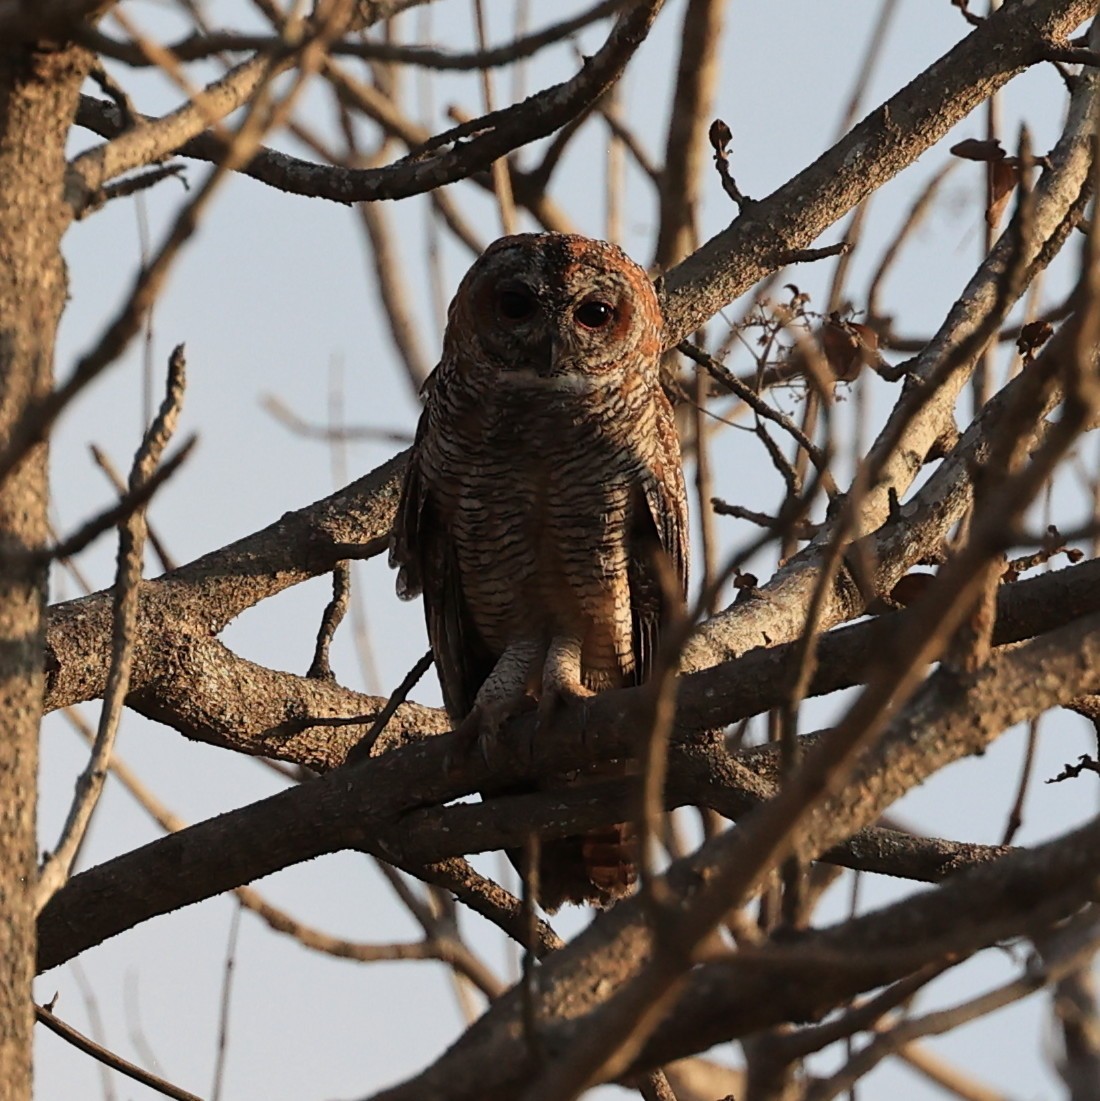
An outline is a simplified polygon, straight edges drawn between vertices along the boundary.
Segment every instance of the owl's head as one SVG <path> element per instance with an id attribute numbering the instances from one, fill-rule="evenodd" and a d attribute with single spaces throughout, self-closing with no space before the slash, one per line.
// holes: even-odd
<path id="1" fill-rule="evenodd" d="M 498 381 L 543 388 L 587 389 L 616 384 L 629 374 L 656 381 L 661 350 L 662 315 L 655 292 L 647 274 L 615 245 L 576 235 L 549 233 L 508 236 L 493 243 L 471 267 L 451 304 L 444 342 L 445 356 L 464 375 L 493 375 Z"/>

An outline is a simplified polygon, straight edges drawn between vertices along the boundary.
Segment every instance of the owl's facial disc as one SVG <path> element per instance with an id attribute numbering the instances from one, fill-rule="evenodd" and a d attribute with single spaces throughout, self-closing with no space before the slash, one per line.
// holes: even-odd
<path id="1" fill-rule="evenodd" d="M 618 385 L 624 372 L 638 371 L 639 356 L 647 365 L 660 351 L 649 346 L 657 340 L 641 303 L 653 294 L 645 274 L 611 246 L 567 235 L 545 234 L 504 238 L 492 245 L 469 272 L 456 300 L 468 318 L 467 334 L 478 343 L 464 354 L 463 359 L 487 367 L 511 384 L 590 391 Z"/>

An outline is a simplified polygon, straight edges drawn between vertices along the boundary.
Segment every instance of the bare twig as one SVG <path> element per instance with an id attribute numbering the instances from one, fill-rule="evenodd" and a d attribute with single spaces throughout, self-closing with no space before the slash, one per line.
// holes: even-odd
<path id="1" fill-rule="evenodd" d="M 990 1087 L 958 1069 L 920 1043 L 909 1043 L 895 1053 L 896 1057 L 935 1085 L 955 1095 L 962 1101 L 1009 1101 L 1003 1091 Z"/>
<path id="2" fill-rule="evenodd" d="M 425 934 L 424 947 L 431 950 L 435 957 L 449 964 L 454 975 L 466 977 L 490 1002 L 504 992 L 504 986 L 488 967 L 459 937 L 456 929 L 443 915 L 436 912 L 431 905 L 416 896 L 402 878 L 401 872 L 386 861 L 375 858 L 376 865 Z"/>
<path id="3" fill-rule="evenodd" d="M 898 8 L 897 0 L 887 0 L 880 8 L 878 16 L 870 35 L 846 105 L 834 134 L 834 140 L 840 140 L 856 120 L 868 86 L 882 57 L 889 28 Z M 859 243 L 874 193 L 863 199 L 852 213 L 842 234 L 844 247 L 837 252 L 838 261 L 835 267 L 828 292 L 826 312 L 832 313 L 841 309 L 844 301 L 844 289 L 856 245 Z"/>
<path id="4" fill-rule="evenodd" d="M 146 529 L 144 505 L 136 507 L 119 526 L 119 547 L 112 620 L 111 661 L 96 739 L 88 763 L 77 782 L 74 798 L 57 846 L 41 867 L 36 892 L 36 912 L 40 912 L 47 902 L 66 881 L 102 791 L 129 682 L 134 653 L 135 631 Z M 156 419 L 145 434 L 134 461 L 129 480 L 129 491 L 135 494 L 151 478 L 179 419 L 186 380 L 183 345 L 176 347 L 169 361 L 167 392 Z"/>
<path id="5" fill-rule="evenodd" d="M 36 1019 L 75 1047 L 115 1070 L 161 1094 L 179 1101 L 202 1101 L 197 1095 L 188 1092 L 150 1073 L 97 1044 L 58 1018 L 47 1008 L 35 1005 Z"/>
<path id="6" fill-rule="evenodd" d="M 100 1010 L 98 997 L 79 960 L 73 962 L 72 973 L 78 985 L 88 1017 L 93 1040 L 102 1047 L 106 1048 L 106 1035 Z M 114 1078 L 109 1067 L 101 1061 L 100 1066 L 104 1101 L 117 1101 Z"/>
<path id="7" fill-rule="evenodd" d="M 43 556 L 52 559 L 62 559 L 78 554 L 105 532 L 120 525 L 139 509 L 145 509 L 156 492 L 180 467 L 189 456 L 198 439 L 192 434 L 175 453 L 153 471 L 147 480 L 126 490 L 117 503 L 89 520 L 76 531 L 42 551 Z"/>
<path id="8" fill-rule="evenodd" d="M 637 166 L 655 185 L 660 186 L 661 172 L 634 132 L 622 120 L 617 106 L 606 99 L 596 106 L 614 138 L 621 143 L 629 153 Z"/>
<path id="9" fill-rule="evenodd" d="M 402 252 L 394 238 L 390 217 L 383 205 L 375 202 L 359 203 L 356 207 L 370 247 L 370 262 L 379 298 L 383 306 L 390 336 L 404 366 L 406 377 L 415 398 L 434 365 L 425 350 L 422 334 L 424 328 L 417 321 L 411 309 L 412 296 L 403 273 Z"/>
<path id="10" fill-rule="evenodd" d="M 878 319 L 881 315 L 879 296 L 882 285 L 899 257 L 903 245 L 913 234 L 930 211 L 944 181 L 960 162 L 952 159 L 932 176 L 912 204 L 898 231 L 893 235 L 870 282 L 866 297 L 868 314 L 871 319 Z"/>
<path id="11" fill-rule="evenodd" d="M 333 572 L 333 597 L 326 606 L 318 632 L 314 655 L 307 676 L 314 678 L 334 679 L 329 658 L 329 653 L 332 640 L 348 608 L 351 589 L 350 563 L 346 561 L 338 562 Z"/>
<path id="12" fill-rule="evenodd" d="M 736 183 L 730 169 L 730 161 L 729 146 L 732 140 L 732 133 L 728 125 L 721 119 L 715 119 L 709 128 L 708 137 L 713 150 L 714 162 L 718 172 L 723 189 L 729 198 L 734 201 L 742 212 L 752 201 L 749 196 L 743 193 Z"/>
<path id="13" fill-rule="evenodd" d="M 431 69 L 457 71 L 478 70 L 508 65 L 532 56 L 546 47 L 567 38 L 591 24 L 611 15 L 624 6 L 624 0 L 602 0 L 584 12 L 501 46 L 464 53 L 375 41 L 341 41 L 331 44 L 332 55 L 353 57 L 368 61 L 415 65 Z M 191 35 L 163 48 L 178 61 L 200 60 L 221 53 L 244 52 L 275 56 L 287 50 L 286 38 L 228 32 L 211 32 Z M 113 39 L 89 26 L 81 29 L 80 38 L 84 45 L 107 57 L 137 67 L 155 64 L 137 44 Z"/>
<path id="14" fill-rule="evenodd" d="M 410 874 L 450 893 L 476 913 L 497 926 L 519 945 L 526 946 L 531 944 L 530 928 L 520 900 L 498 884 L 476 872 L 466 860 L 454 857 L 422 865 L 400 865 Z M 538 919 L 535 924 L 536 941 L 532 949 L 540 959 L 563 947 L 564 943 L 545 920 Z"/>
<path id="15" fill-rule="evenodd" d="M 391 695 L 365 735 L 348 753 L 346 763 L 353 764 L 370 756 L 377 740 L 398 708 L 405 700 L 412 689 L 431 665 L 434 659 L 430 648 L 414 665 Z"/>
<path id="16" fill-rule="evenodd" d="M 512 235 L 517 231 L 516 212 L 511 183 L 511 175 L 505 158 L 499 158 L 489 167 L 501 222 L 502 235 Z M 480 77 L 484 114 L 491 115 L 495 109 L 495 100 L 492 75 L 488 67 L 483 66 L 480 70 Z M 479 48 L 483 53 L 486 49 L 487 35 L 483 0 L 473 0 L 474 20 Z"/>
<path id="17" fill-rule="evenodd" d="M 655 268 L 664 271 L 697 247 L 697 207 L 701 185 L 708 120 L 711 116 L 719 69 L 718 60 L 721 42 L 725 0 L 688 0 L 682 17 L 680 50 L 666 141 L 664 165 L 660 177 L 660 204 L 658 238 L 652 263 Z"/>
<path id="18" fill-rule="evenodd" d="M 304 61 L 294 83 L 281 102 L 281 109 L 268 111 L 266 99 L 262 93 L 276 74 L 272 72 L 255 73 L 248 90 L 254 96 L 249 111 L 219 163 L 210 173 L 191 201 L 180 211 L 159 251 L 140 271 L 125 302 L 103 332 L 95 346 L 82 356 L 66 381 L 59 387 L 32 404 L 13 436 L 0 451 L 0 479 L 5 478 L 30 447 L 43 440 L 56 419 L 83 389 L 117 359 L 140 329 L 143 320 L 156 299 L 173 264 L 186 243 L 196 231 L 200 218 L 225 176 L 247 161 L 258 147 L 264 128 L 277 122 L 279 115 L 288 111 L 310 72 Z"/>
<path id="19" fill-rule="evenodd" d="M 120 494 L 126 494 L 126 482 L 106 452 L 93 443 L 89 448 L 94 460 Z M 147 536 L 150 543 L 163 571 L 168 571 L 176 568 L 177 564 L 157 532 L 147 519 Z M 151 408 L 146 421 L 152 418 Z"/>
<path id="20" fill-rule="evenodd" d="M 219 1017 L 215 1063 L 211 1091 L 211 1101 L 220 1101 L 222 1092 L 228 1047 L 229 1017 L 242 907 L 238 904 L 233 910 L 224 964 L 219 1007 Z"/>
<path id="21" fill-rule="evenodd" d="M 95 194 L 81 210 L 80 217 L 85 217 L 93 213 L 115 199 L 130 197 L 150 188 L 168 178 L 179 178 L 186 189 L 185 165 L 180 164 L 171 164 L 147 170 L 106 185 Z"/>
<path id="22" fill-rule="evenodd" d="M 1001 844 L 1010 845 L 1023 822 L 1023 807 L 1032 773 L 1039 730 L 1040 719 L 1036 718 L 1029 722 L 1027 728 L 1027 741 L 1015 797 L 1007 818 Z"/>
<path id="23" fill-rule="evenodd" d="M 777 425 L 790 435 L 805 452 L 823 478 L 826 490 L 832 496 L 836 494 L 837 488 L 828 469 L 828 457 L 823 450 L 813 443 L 792 419 L 766 402 L 749 386 L 736 377 L 723 365 L 700 349 L 686 341 L 677 346 L 679 351 L 708 372 L 717 383 L 741 399 L 760 417 Z"/>
<path id="24" fill-rule="evenodd" d="M 268 394 L 260 398 L 260 405 L 265 411 L 293 432 L 304 437 L 330 443 L 366 441 L 390 443 L 405 447 L 412 442 L 412 434 L 403 431 L 354 425 L 338 428 L 315 424 L 305 420 L 277 396 Z"/>

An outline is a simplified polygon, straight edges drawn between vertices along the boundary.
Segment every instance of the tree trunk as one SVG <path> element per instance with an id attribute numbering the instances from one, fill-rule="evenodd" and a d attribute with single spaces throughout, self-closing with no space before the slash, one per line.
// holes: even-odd
<path id="1" fill-rule="evenodd" d="M 45 544 L 48 490 L 47 449 L 44 443 L 32 449 L 0 487 L 0 850 L 5 856 L 0 862 L 0 1101 L 27 1101 L 31 1095 L 31 1056 L 33 1017 L 31 986 L 35 960 L 36 794 L 38 733 L 43 691 L 43 616 L 47 579 L 45 569 L 27 553 Z M 66 275 L 59 242 L 70 218 L 63 196 L 65 167 L 64 146 L 88 63 L 88 55 L 71 47 L 46 49 L 13 45 L 0 52 L 0 448 L 4 447 L 32 401 L 50 391 L 56 329 L 66 296 Z"/>

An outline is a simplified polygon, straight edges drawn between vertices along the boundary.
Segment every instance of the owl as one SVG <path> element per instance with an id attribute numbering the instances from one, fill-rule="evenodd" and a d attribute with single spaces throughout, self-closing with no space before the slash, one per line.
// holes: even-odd
<path id="1" fill-rule="evenodd" d="M 424 386 L 424 404 L 400 500 L 391 548 L 401 597 L 423 596 L 427 627 L 448 713 L 465 734 L 492 738 L 510 716 L 537 706 L 540 732 L 552 733 L 554 710 L 561 702 L 644 681 L 653 666 L 670 596 L 659 571 L 670 566 L 682 598 L 687 586 L 688 530 L 685 489 L 672 409 L 659 380 L 663 320 L 656 294 L 645 272 L 614 245 L 576 235 L 549 233 L 508 236 L 492 244 L 467 272 L 450 306 L 440 362 Z M 541 847 L 539 902 L 551 912 L 566 901 L 607 906 L 630 890 L 636 877 L 634 837 L 628 823 L 545 843 Z M 581 784 L 586 776 L 631 771 L 626 761 L 560 780 Z"/>

